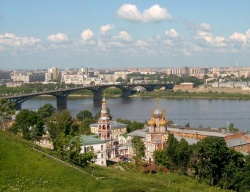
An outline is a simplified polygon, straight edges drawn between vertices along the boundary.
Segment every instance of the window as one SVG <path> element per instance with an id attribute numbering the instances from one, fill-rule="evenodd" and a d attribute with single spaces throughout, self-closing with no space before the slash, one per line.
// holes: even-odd
<path id="1" fill-rule="evenodd" d="M 103 150 L 103 145 L 101 145 L 101 150 Z"/>
<path id="2" fill-rule="evenodd" d="M 103 154 L 101 154 L 101 158 L 103 158 Z"/>

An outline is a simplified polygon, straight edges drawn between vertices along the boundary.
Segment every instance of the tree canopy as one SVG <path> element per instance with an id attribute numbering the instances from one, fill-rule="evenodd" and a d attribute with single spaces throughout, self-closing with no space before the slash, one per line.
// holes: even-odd
<path id="1" fill-rule="evenodd" d="M 81 121 L 86 118 L 92 118 L 92 113 L 91 112 L 87 110 L 82 110 L 84 111 L 80 111 L 76 116 L 79 121 Z"/>
<path id="2" fill-rule="evenodd" d="M 142 163 L 142 159 L 145 155 L 145 146 L 143 142 L 139 136 L 134 136 L 131 141 L 132 145 L 133 151 L 135 155 L 134 157 L 136 164 L 140 164 L 141 161 Z"/>

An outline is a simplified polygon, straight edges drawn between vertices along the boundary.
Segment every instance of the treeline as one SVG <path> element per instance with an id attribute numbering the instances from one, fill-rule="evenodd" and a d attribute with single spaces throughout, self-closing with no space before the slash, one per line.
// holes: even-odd
<path id="1" fill-rule="evenodd" d="M 224 189 L 229 189 L 237 191 L 250 191 L 250 155 L 246 156 L 232 149 L 228 148 L 224 139 L 216 137 L 208 137 L 198 142 L 197 144 L 189 145 L 185 139 L 183 138 L 179 141 L 175 138 L 173 134 L 169 134 L 168 139 L 163 150 L 154 151 L 154 162 L 159 166 L 166 167 L 172 172 L 176 172 L 180 174 L 189 175 L 198 179 L 198 181 L 205 182 L 211 186 L 219 186 Z"/>
<path id="2" fill-rule="evenodd" d="M 160 95 L 161 97 L 184 98 L 216 98 L 221 99 L 219 98 L 226 99 L 250 99 L 250 95 L 249 94 L 233 93 L 228 93 L 222 92 L 220 93 L 216 91 L 200 92 L 189 92 L 187 89 L 186 91 L 180 90 L 167 90 L 163 91 L 159 90 L 158 91 L 150 92 L 143 92 L 137 93 L 138 95 L 143 96 L 147 96 L 155 97 Z"/>

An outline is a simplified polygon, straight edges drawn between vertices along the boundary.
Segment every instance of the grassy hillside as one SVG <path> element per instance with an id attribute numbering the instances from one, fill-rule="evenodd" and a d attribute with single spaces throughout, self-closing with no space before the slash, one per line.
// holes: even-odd
<path id="1" fill-rule="evenodd" d="M 101 178 L 97 180 L 89 175 L 61 164 L 35 151 L 27 145 L 19 138 L 0 131 L 0 191 L 33 191 L 37 192 L 42 191 L 57 192 L 68 192 L 72 191 L 76 192 L 89 191 L 115 192 L 152 191 L 203 191 L 224 191 L 217 188 L 211 188 L 204 184 L 199 184 L 193 179 L 175 174 L 147 174 L 124 172 L 118 170 L 111 167 L 106 168 L 98 167 L 94 167 L 93 174 Z"/>

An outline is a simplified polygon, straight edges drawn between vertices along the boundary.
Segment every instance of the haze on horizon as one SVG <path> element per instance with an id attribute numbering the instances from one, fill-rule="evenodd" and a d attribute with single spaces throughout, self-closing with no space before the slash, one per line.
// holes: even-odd
<path id="1" fill-rule="evenodd" d="M 36 66 L 39 70 L 54 66 L 60 68 L 78 68 L 82 66 L 97 68 L 125 68 L 129 67 L 148 68 L 165 68 L 185 66 L 213 67 L 236 66 L 236 60 L 240 61 L 238 66 L 249 66 L 250 48 L 250 16 L 249 12 L 250 0 L 231 0 L 209 1 L 187 0 L 170 1 L 172 0 L 124 1 L 109 0 L 103 1 L 91 0 L 75 0 L 71 1 L 59 0 L 42 0 L 38 1 L 26 0 L 0 0 L 0 70 L 21 69 L 32 69 Z"/>

